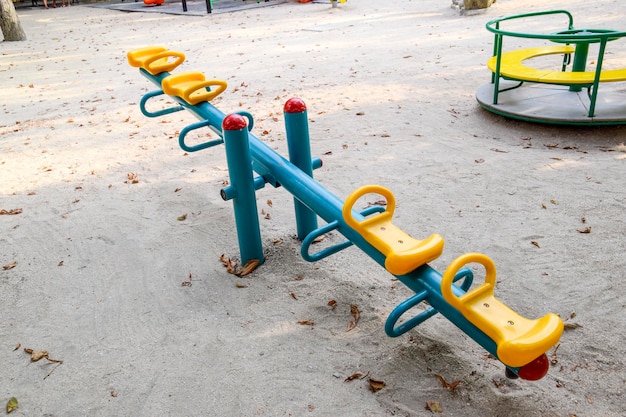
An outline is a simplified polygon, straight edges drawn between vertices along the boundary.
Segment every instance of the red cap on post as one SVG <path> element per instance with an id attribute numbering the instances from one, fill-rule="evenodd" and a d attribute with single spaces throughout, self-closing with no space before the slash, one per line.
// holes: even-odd
<path id="1" fill-rule="evenodd" d="M 547 374 L 550 364 L 546 354 L 544 354 L 527 364 L 521 367 L 518 371 L 518 376 L 525 380 L 534 381 L 538 380 L 542 378 Z"/>
<path id="2" fill-rule="evenodd" d="M 225 130 L 240 130 L 246 128 L 247 123 L 245 118 L 239 114 L 228 114 L 224 119 L 221 127 Z"/>
<path id="3" fill-rule="evenodd" d="M 298 98 L 291 98 L 285 103 L 284 108 L 284 112 L 289 113 L 301 113 L 305 111 L 306 111 L 306 105 L 303 100 L 302 100 Z"/>

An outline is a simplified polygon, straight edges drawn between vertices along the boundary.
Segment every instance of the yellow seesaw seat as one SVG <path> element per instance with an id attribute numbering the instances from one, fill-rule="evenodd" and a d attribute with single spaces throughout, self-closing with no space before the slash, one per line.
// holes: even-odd
<path id="1" fill-rule="evenodd" d="M 174 75 L 170 75 L 162 80 L 162 86 L 163 92 L 171 96 L 177 96 L 181 98 L 191 105 L 195 105 L 204 101 L 210 101 L 227 89 L 227 82 L 223 80 L 217 80 L 215 79 L 207 80 L 202 72 L 187 72 Z M 210 90 L 210 87 L 216 87 L 216 90 Z"/>
<path id="2" fill-rule="evenodd" d="M 185 60 L 185 55 L 180 52 L 167 50 L 166 48 L 158 46 L 150 46 L 147 47 L 135 49 L 127 53 L 127 58 L 130 65 L 134 67 L 142 68 L 149 72 L 150 74 L 155 75 L 165 72 L 169 72 L 173 70 Z M 171 62 L 170 58 L 175 58 Z"/>
<path id="3" fill-rule="evenodd" d="M 395 198 L 389 189 L 376 185 L 367 185 L 356 190 L 346 199 L 342 211 L 343 218 L 346 223 L 362 235 L 365 240 L 386 256 L 385 267 L 389 272 L 395 275 L 404 275 L 433 260 L 440 256 L 443 250 L 444 240 L 440 235 L 434 234 L 423 240 L 417 240 L 407 234 L 393 224 L 392 219 L 395 208 Z M 375 213 L 359 221 L 352 216 L 352 209 L 357 200 L 368 193 L 382 195 L 386 200 L 386 210 L 381 213 Z"/>
<path id="4" fill-rule="evenodd" d="M 441 289 L 444 299 L 463 314 L 465 318 L 486 334 L 496 343 L 498 359 L 506 365 L 513 367 L 520 367 L 529 363 L 545 353 L 558 342 L 563 331 L 564 325 L 560 318 L 555 314 L 551 313 L 539 319 L 531 320 L 523 317 L 495 298 L 494 291 L 496 276 L 496 270 L 495 265 L 491 259 L 485 255 L 477 253 L 468 253 L 454 260 L 446 270 L 441 281 Z M 459 297 L 453 294 L 452 287 L 455 274 L 464 266 L 471 263 L 482 264 L 485 268 L 485 280 L 479 287 L 472 289 L 465 294 Z"/>

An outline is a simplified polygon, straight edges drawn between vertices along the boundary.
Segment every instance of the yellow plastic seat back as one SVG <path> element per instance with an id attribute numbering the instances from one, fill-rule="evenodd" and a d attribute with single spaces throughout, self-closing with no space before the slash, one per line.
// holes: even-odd
<path id="1" fill-rule="evenodd" d="M 441 289 L 444 299 L 461 313 L 464 317 L 487 335 L 496 343 L 498 358 L 506 365 L 513 367 L 520 367 L 529 363 L 545 353 L 558 342 L 563 331 L 563 323 L 557 315 L 551 313 L 539 319 L 532 320 L 521 316 L 496 298 L 494 292 L 496 277 L 496 270 L 495 265 L 491 259 L 485 255 L 477 253 L 468 253 L 454 260 L 446 270 L 442 278 Z M 471 263 L 478 263 L 485 267 L 485 281 L 479 286 L 458 297 L 453 292 L 452 287 L 455 274 L 464 266 Z"/>
<path id="2" fill-rule="evenodd" d="M 404 275 L 433 260 L 440 256 L 443 250 L 444 242 L 440 235 L 434 234 L 423 240 L 418 240 L 412 237 L 394 225 L 392 219 L 395 208 L 395 198 L 389 189 L 376 185 L 367 185 L 356 190 L 346 199 L 342 211 L 343 220 L 351 227 L 361 234 L 365 240 L 386 256 L 385 267 L 389 272 L 395 275 Z M 368 193 L 382 195 L 386 200 L 386 210 L 381 213 L 375 213 L 362 220 L 356 220 L 353 215 L 353 207 L 357 200 Z"/>
<path id="3" fill-rule="evenodd" d="M 142 68 L 150 73 L 150 74 L 155 75 L 165 72 L 171 72 L 185 60 L 185 55 L 180 52 L 172 51 L 160 46 L 150 46 L 147 47 L 135 49 L 127 53 L 127 58 L 130 65 L 134 67 Z M 173 57 L 173 61 L 169 59 Z"/>

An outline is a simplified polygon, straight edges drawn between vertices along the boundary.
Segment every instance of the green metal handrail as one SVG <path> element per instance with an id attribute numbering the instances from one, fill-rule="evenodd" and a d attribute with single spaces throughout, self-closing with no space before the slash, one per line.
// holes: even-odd
<path id="1" fill-rule="evenodd" d="M 496 70 L 492 75 L 492 82 L 494 86 L 494 93 L 493 104 L 497 104 L 498 100 L 500 73 L 501 75 L 501 58 L 504 36 L 528 39 L 539 39 L 566 44 L 598 43 L 599 47 L 594 80 L 591 86 L 589 117 L 594 116 L 597 94 L 607 42 L 621 38 L 626 36 L 626 31 L 619 31 L 607 29 L 575 29 L 572 14 L 565 10 L 551 10 L 506 16 L 491 20 L 486 23 L 486 29 L 494 34 L 494 43 L 493 56 L 497 56 L 496 65 Z M 567 29 L 554 33 L 526 33 L 500 29 L 501 22 L 540 16 L 555 15 L 558 14 L 565 15 L 567 19 Z M 569 58 L 565 55 L 562 68 L 564 70 Z"/>

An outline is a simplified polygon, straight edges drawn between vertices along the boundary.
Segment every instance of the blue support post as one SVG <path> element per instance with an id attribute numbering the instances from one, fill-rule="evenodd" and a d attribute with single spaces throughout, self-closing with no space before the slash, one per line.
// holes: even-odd
<path id="1" fill-rule="evenodd" d="M 291 163 L 297 167 L 307 175 L 312 177 L 313 165 L 311 154 L 307 112 L 305 103 L 300 98 L 291 98 L 285 103 L 284 108 L 285 123 L 289 157 Z M 294 196 L 294 202 L 298 239 L 302 240 L 318 227 L 317 222 L 317 215 L 296 198 Z"/>
<path id="2" fill-rule="evenodd" d="M 228 167 L 230 179 L 230 194 L 234 195 L 233 202 L 234 212 L 241 258 L 241 262 L 245 265 L 248 261 L 257 260 L 262 264 L 264 260 L 256 198 L 246 119 L 238 114 L 230 114 L 223 119 L 222 126 Z"/>

